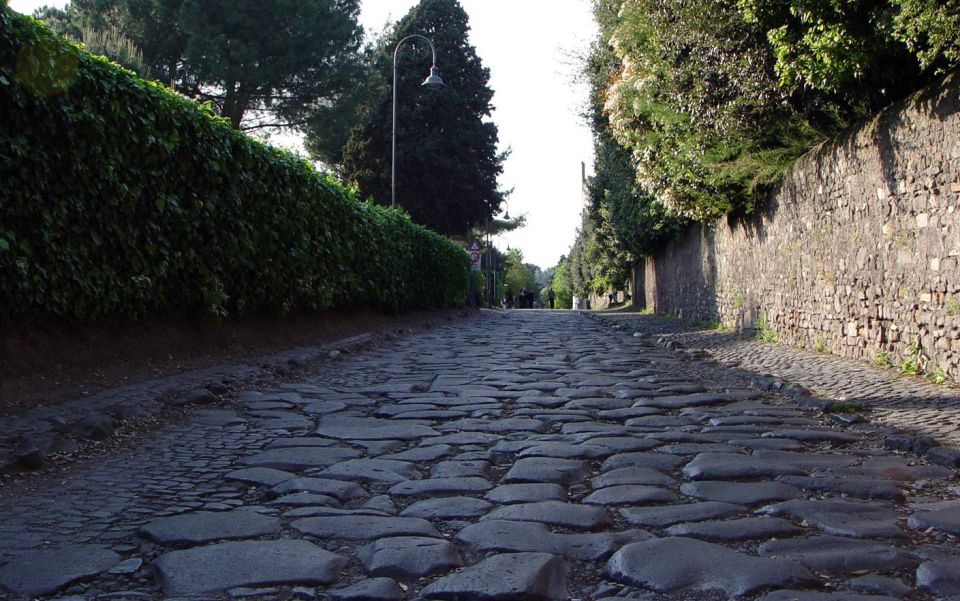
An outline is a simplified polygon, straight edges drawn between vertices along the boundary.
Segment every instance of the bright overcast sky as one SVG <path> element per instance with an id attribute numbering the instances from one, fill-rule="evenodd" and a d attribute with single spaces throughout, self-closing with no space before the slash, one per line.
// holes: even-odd
<path id="1" fill-rule="evenodd" d="M 577 114 L 587 95 L 585 87 L 573 83 L 575 68 L 571 57 L 587 47 L 595 32 L 589 0 L 460 0 L 470 19 L 470 39 L 483 63 L 491 72 L 490 84 L 494 91 L 494 120 L 499 128 L 501 148 L 513 148 L 500 181 L 502 188 L 515 190 L 506 204 L 511 217 L 526 214 L 528 224 L 524 229 L 502 236 L 496 245 L 503 250 L 508 246 L 522 249 L 526 261 L 545 268 L 555 265 L 560 256 L 568 251 L 573 242 L 582 207 L 580 162 L 585 161 L 589 172 L 592 164 L 592 144 L 590 131 Z M 361 22 L 367 31 L 380 31 L 387 22 L 401 18 L 418 0 L 362 0 Z M 64 1 L 11 0 L 10 7 L 26 14 L 43 4 L 62 6 Z"/>

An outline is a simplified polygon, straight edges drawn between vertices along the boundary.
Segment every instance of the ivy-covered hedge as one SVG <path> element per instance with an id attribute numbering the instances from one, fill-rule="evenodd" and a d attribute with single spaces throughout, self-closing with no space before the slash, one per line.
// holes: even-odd
<path id="1" fill-rule="evenodd" d="M 353 193 L 297 157 L 242 135 L 201 105 L 78 49 L 35 21 L 0 8 L 0 322 L 32 316 L 72 320 L 171 314 L 239 314 L 371 305 L 393 310 L 459 305 L 465 297 L 467 255 L 461 248 L 395 211 L 357 201 Z"/>

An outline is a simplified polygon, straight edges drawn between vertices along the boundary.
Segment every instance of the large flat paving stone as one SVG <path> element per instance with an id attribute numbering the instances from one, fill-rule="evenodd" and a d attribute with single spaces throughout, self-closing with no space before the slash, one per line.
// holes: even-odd
<path id="1" fill-rule="evenodd" d="M 455 601 L 563 601 L 569 598 L 566 583 L 568 568 L 566 562 L 558 556 L 544 553 L 509 553 L 494 556 L 453 574 L 437 579 L 421 591 L 422 598 Z"/>
<path id="2" fill-rule="evenodd" d="M 281 523 L 275 518 L 263 515 L 253 511 L 235 510 L 233 511 L 211 512 L 203 511 L 156 519 L 147 523 L 140 528 L 140 533 L 154 541 L 166 545 L 191 545 L 221 540 L 253 538 L 279 532 Z"/>
<path id="3" fill-rule="evenodd" d="M 381 484 L 394 484 L 408 480 L 419 478 L 421 474 L 413 463 L 408 462 L 382 459 L 351 459 L 329 466 L 317 474 L 322 478 L 367 482 Z"/>
<path id="4" fill-rule="evenodd" d="M 804 534 L 804 529 L 788 521 L 777 518 L 759 517 L 737 519 L 717 521 L 707 521 L 675 524 L 666 529 L 666 534 L 670 536 L 681 536 L 716 542 L 726 542 L 789 537 Z"/>
<path id="5" fill-rule="evenodd" d="M 433 478 L 418 480 L 410 480 L 396 484 L 389 489 L 389 494 L 401 496 L 435 496 L 454 495 L 486 492 L 494 487 L 487 479 L 475 477 L 452 478 Z"/>
<path id="6" fill-rule="evenodd" d="M 919 566 L 916 573 L 916 586 L 940 596 L 960 595 L 960 558 L 949 560 L 926 561 Z"/>
<path id="7" fill-rule="evenodd" d="M 299 492 L 303 492 L 327 495 L 342 501 L 347 501 L 365 496 L 366 492 L 362 487 L 352 482 L 341 480 L 307 477 L 301 477 L 284 481 L 272 487 L 272 491 L 279 495 Z"/>
<path id="8" fill-rule="evenodd" d="M 54 592 L 76 580 L 96 575 L 112 568 L 122 560 L 121 556 L 107 548 L 95 545 L 71 545 L 18 553 L 11 559 L 0 567 L 0 587 L 15 594 L 28 596 L 43 595 Z"/>
<path id="9" fill-rule="evenodd" d="M 229 542 L 185 550 L 174 551 L 161 555 L 153 564 L 160 583 L 167 595 L 193 595 L 240 587 L 303 584 L 324 585 L 336 582 L 340 571 L 349 562 L 346 558 L 327 551 L 309 542 L 300 540 L 273 540 Z"/>
<path id="10" fill-rule="evenodd" d="M 582 533 L 568 534 L 554 533 L 543 523 L 499 520 L 486 520 L 465 527 L 454 537 L 457 542 L 479 551 L 522 552 L 541 552 L 564 556 L 569 559 L 588 560 L 594 561 L 604 559 L 625 544 L 649 539 L 653 536 L 639 528 L 620 532 Z"/>
<path id="11" fill-rule="evenodd" d="M 672 537 L 630 544 L 620 549 L 606 564 L 605 571 L 610 578 L 663 593 L 722 590 L 728 596 L 741 596 L 766 588 L 812 584 L 817 581 L 808 569 L 793 561 L 764 559 L 737 552 L 723 546 L 683 537 Z"/>
<path id="12" fill-rule="evenodd" d="M 248 466 L 274 468 L 279 470 L 300 471 L 310 468 L 327 467 L 346 460 L 355 458 L 360 456 L 360 452 L 354 449 L 342 447 L 289 447 L 271 449 L 243 458 L 240 463 Z"/>
<path id="13" fill-rule="evenodd" d="M 589 466 L 585 461 L 569 459 L 542 457 L 526 457 L 516 461 L 508 472 L 503 477 L 502 482 L 507 483 L 540 482 L 568 485 L 583 479 L 589 474 Z"/>
<path id="14" fill-rule="evenodd" d="M 651 469 L 663 472 L 668 472 L 674 470 L 685 462 L 685 459 L 681 457 L 653 452 L 632 452 L 618 454 L 610 457 L 603 462 L 601 466 L 601 471 L 605 473 L 615 470 L 628 467 L 639 467 Z"/>
<path id="15" fill-rule="evenodd" d="M 402 440 L 418 440 L 425 437 L 436 436 L 441 434 L 429 426 L 413 421 L 396 421 L 373 418 L 351 417 L 331 417 L 322 419 L 315 433 L 323 436 L 339 439 L 353 441 Z"/>
<path id="16" fill-rule="evenodd" d="M 355 515 L 351 516 L 327 516 L 303 518 L 292 522 L 291 526 L 302 532 L 321 539 L 368 540 L 392 536 L 419 536 L 440 538 L 440 534 L 431 523 L 421 518 Z"/>
<path id="17" fill-rule="evenodd" d="M 758 554 L 765 557 L 772 557 L 796 560 L 818 572 L 833 574 L 847 574 L 863 570 L 883 572 L 914 566 L 918 563 L 917 557 L 912 553 L 884 543 L 833 536 L 821 536 L 811 538 L 767 541 L 758 547 Z"/>
<path id="18" fill-rule="evenodd" d="M 957 535 L 960 535 L 960 505 L 957 505 L 932 511 L 919 511 L 912 514 L 908 519 L 907 523 L 910 528 L 919 529 L 933 528 L 933 529 Z"/>
<path id="19" fill-rule="evenodd" d="M 487 501 L 470 497 L 456 496 L 433 499 L 427 499 L 411 504 L 399 514 L 404 517 L 417 517 L 430 520 L 435 519 L 462 519 L 482 516 L 493 509 L 494 505 Z"/>
<path id="20" fill-rule="evenodd" d="M 452 431 L 463 432 L 505 433 L 514 432 L 526 432 L 541 433 L 546 432 L 550 429 L 550 425 L 544 421 L 528 418 L 522 418 L 484 419 L 468 418 L 444 423 L 439 429 L 448 432 Z"/>
<path id="21" fill-rule="evenodd" d="M 832 592 L 825 592 L 794 590 L 782 590 L 769 593 L 758 598 L 757 601 L 898 601 L 900 597 L 889 596 L 885 595 L 876 595 L 846 591 Z"/>
<path id="22" fill-rule="evenodd" d="M 800 468 L 794 463 L 785 460 L 781 461 L 762 458 L 755 455 L 745 455 L 725 453 L 703 453 L 698 455 L 683 468 L 683 475 L 690 480 L 728 480 L 754 478 L 771 478 L 788 475 L 807 475 L 806 470 Z"/>
<path id="23" fill-rule="evenodd" d="M 561 485 L 550 483 L 521 483 L 501 485 L 488 492 L 483 498 L 501 504 L 536 502 L 554 500 L 561 501 L 567 498 L 566 490 Z"/>
<path id="24" fill-rule="evenodd" d="M 682 522 L 692 522 L 729 517 L 746 512 L 746 508 L 740 505 L 718 502 L 699 502 L 694 503 L 656 507 L 629 508 L 621 509 L 621 514 L 631 524 L 643 527 L 663 528 Z"/>
<path id="25" fill-rule="evenodd" d="M 798 520 L 803 520 L 828 534 L 858 538 L 873 538 L 896 539 L 906 536 L 897 523 L 900 514 L 877 501 L 817 500 L 795 499 L 763 507 L 757 511 L 766 515 L 791 517 Z"/>
<path id="26" fill-rule="evenodd" d="M 903 491 L 904 485 L 896 481 L 876 479 L 786 476 L 779 479 L 785 483 L 811 491 L 825 491 L 863 499 L 881 499 L 901 502 L 906 498 Z"/>
<path id="27" fill-rule="evenodd" d="M 612 455 L 614 451 L 606 447 L 586 443 L 582 444 L 576 444 L 560 442 L 542 442 L 527 447 L 519 453 L 519 457 L 550 457 L 572 459 L 600 459 Z"/>
<path id="28" fill-rule="evenodd" d="M 422 537 L 392 537 L 378 540 L 358 549 L 357 556 L 367 572 L 374 576 L 388 576 L 403 580 L 410 580 L 436 572 L 463 566 L 463 561 L 457 548 L 449 542 L 441 539 Z"/>
<path id="29" fill-rule="evenodd" d="M 612 521 L 606 511 L 598 507 L 553 501 L 546 502 L 507 505 L 499 508 L 485 515 L 481 520 L 504 520 L 537 522 L 570 528 L 583 529 L 591 529 L 607 525 Z"/>
<path id="30" fill-rule="evenodd" d="M 716 501 L 753 506 L 761 504 L 801 498 L 803 494 L 798 488 L 784 483 L 771 481 L 757 482 L 697 481 L 683 484 L 679 490 L 682 494 L 706 501 Z"/>
<path id="31" fill-rule="evenodd" d="M 591 479 L 591 484 L 594 489 L 598 489 L 611 486 L 628 485 L 638 485 L 669 486 L 675 484 L 675 480 L 659 471 L 650 468 L 633 466 L 616 469 L 604 473 Z"/>
<path id="32" fill-rule="evenodd" d="M 634 407 L 649 407 L 665 409 L 680 409 L 688 407 L 698 407 L 714 405 L 730 402 L 732 398 L 726 394 L 720 393 L 704 392 L 684 395 L 663 396 L 637 399 L 634 403 Z"/>
<path id="33" fill-rule="evenodd" d="M 600 489 L 592 493 L 583 499 L 582 503 L 608 506 L 613 505 L 623 505 L 669 503 L 676 501 L 678 497 L 673 492 L 659 487 L 636 485 L 617 485 Z"/>
<path id="34" fill-rule="evenodd" d="M 404 590 L 393 578 L 370 578 L 342 588 L 327 591 L 328 596 L 334 601 L 401 601 L 407 596 Z"/>
<path id="35" fill-rule="evenodd" d="M 285 481 L 296 478 L 296 474 L 286 471 L 264 467 L 254 467 L 235 470 L 226 474 L 225 479 L 248 483 L 265 487 L 272 487 Z"/>

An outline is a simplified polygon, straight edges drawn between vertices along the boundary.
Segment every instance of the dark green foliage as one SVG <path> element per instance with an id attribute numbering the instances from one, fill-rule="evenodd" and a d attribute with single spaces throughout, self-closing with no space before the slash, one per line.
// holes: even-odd
<path id="1" fill-rule="evenodd" d="M 382 42 L 375 60 L 375 66 L 381 85 L 371 96 L 364 111 L 365 119 L 354 131 L 344 153 L 343 175 L 359 184 L 361 194 L 383 204 L 389 204 L 391 199 L 391 152 L 393 51 L 399 40 L 413 33 L 425 35 L 433 41 L 437 51 L 437 64 L 446 87 L 440 90 L 420 87 L 431 66 L 429 48 L 422 42 L 406 42 L 398 54 L 397 159 L 396 202 L 409 211 L 414 220 L 442 233 L 462 235 L 472 226 L 483 224 L 497 211 L 505 196 L 496 183 L 505 157 L 497 152 L 498 133 L 496 125 L 489 121 L 493 91 L 488 87 L 489 74 L 467 39 L 468 29 L 467 15 L 456 0 L 421 0 Z"/>
<path id="2" fill-rule="evenodd" d="M 707 222 L 731 211 L 753 212 L 795 159 L 812 147 L 932 81 L 937 73 L 954 67 L 960 58 L 960 1 L 949 0 L 593 0 L 603 42 L 608 42 L 621 69 L 605 85 L 604 106 L 616 141 L 629 150 L 641 186 L 675 214 Z"/>
<path id="3" fill-rule="evenodd" d="M 242 314 L 371 305 L 390 310 L 457 305 L 465 296 L 466 253 L 448 240 L 417 225 L 401 213 L 357 202 L 352 193 L 289 153 L 268 147 L 241 134 L 201 105 L 81 51 L 35 21 L 6 11 L 0 13 L 0 246 L 0 316 L 5 320 L 36 316 L 75 320 L 166 314 Z"/>

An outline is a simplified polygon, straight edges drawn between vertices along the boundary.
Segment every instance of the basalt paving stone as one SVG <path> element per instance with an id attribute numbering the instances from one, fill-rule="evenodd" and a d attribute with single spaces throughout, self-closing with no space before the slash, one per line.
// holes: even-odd
<path id="1" fill-rule="evenodd" d="M 566 490 L 561 485 L 550 483 L 521 483 L 500 485 L 487 493 L 484 498 L 490 501 L 503 504 L 537 502 L 554 500 L 561 501 L 567 498 Z"/>
<path id="2" fill-rule="evenodd" d="M 219 512 L 196 512 L 152 520 L 140 528 L 139 532 L 154 541 L 166 545 L 192 545 L 221 540 L 254 538 L 279 532 L 280 524 L 278 520 L 253 511 L 236 510 Z"/>
<path id="3" fill-rule="evenodd" d="M 287 506 L 310 507 L 317 506 L 340 507 L 340 501 L 332 496 L 303 492 L 280 496 L 267 503 L 272 506 Z"/>
<path id="4" fill-rule="evenodd" d="M 732 400 L 730 396 L 722 393 L 697 393 L 688 395 L 666 396 L 637 399 L 634 404 L 635 407 L 652 407 L 666 409 L 679 409 L 687 407 L 695 407 L 715 405 L 729 402 Z"/>
<path id="5" fill-rule="evenodd" d="M 602 459 L 614 453 L 614 451 L 606 447 L 586 443 L 582 444 L 575 444 L 559 442 L 542 442 L 527 447 L 519 453 L 519 457 L 548 457 L 572 459 Z"/>
<path id="6" fill-rule="evenodd" d="M 912 587 L 908 586 L 900 580 L 895 578 L 885 576 L 873 575 L 864 575 L 846 581 L 845 584 L 852 589 L 869 593 L 875 593 L 883 595 L 889 595 L 898 598 L 908 595 L 913 591 Z"/>
<path id="7" fill-rule="evenodd" d="M 386 484 L 393 484 L 420 477 L 420 473 L 416 469 L 415 465 L 410 462 L 379 459 L 353 459 L 333 465 L 319 472 L 318 475 L 325 478 Z"/>
<path id="8" fill-rule="evenodd" d="M 734 416 L 728 416 L 714 417 L 707 419 L 706 423 L 710 426 L 737 425 L 779 425 L 784 422 L 781 418 L 766 416 L 757 416 L 738 415 Z M 812 420 L 808 420 L 812 426 L 818 422 Z"/>
<path id="9" fill-rule="evenodd" d="M 788 521 L 777 518 L 761 517 L 746 518 L 720 521 L 708 521 L 676 524 L 666 529 L 666 534 L 670 536 L 681 536 L 716 542 L 727 542 L 797 536 L 804 533 L 804 529 L 799 527 Z"/>
<path id="10" fill-rule="evenodd" d="M 796 560 L 818 572 L 833 574 L 849 574 L 864 570 L 875 572 L 888 572 L 899 569 L 915 566 L 919 561 L 913 553 L 879 542 L 832 536 L 820 536 L 812 538 L 780 540 L 774 540 L 763 543 L 758 549 L 758 554 L 765 557 L 776 557 Z"/>
<path id="11" fill-rule="evenodd" d="M 650 539 L 652 535 L 640 529 L 635 529 L 619 532 L 563 534 L 551 532 L 544 523 L 500 520 L 487 520 L 466 526 L 453 538 L 457 542 L 480 552 L 498 551 L 503 552 L 543 552 L 562 556 L 571 559 L 594 561 L 603 560 L 625 544 Z"/>
<path id="12" fill-rule="evenodd" d="M 346 558 L 327 551 L 309 542 L 300 540 L 272 540 L 231 542 L 164 553 L 153 564 L 157 577 L 167 595 L 193 595 L 218 591 L 239 587 L 251 587 L 272 585 L 313 584 L 331 584 L 339 579 L 339 572 L 348 562 Z"/>
<path id="13" fill-rule="evenodd" d="M 380 459 L 414 462 L 428 462 L 452 455 L 456 453 L 456 448 L 452 446 L 444 444 L 438 444 L 422 447 L 416 447 L 399 452 L 380 456 Z"/>
<path id="14" fill-rule="evenodd" d="M 805 442 L 827 442 L 844 444 L 856 442 L 860 440 L 862 436 L 830 430 L 806 429 L 778 429 L 763 433 L 761 437 L 770 438 L 787 438 Z"/>
<path id="15" fill-rule="evenodd" d="M 334 601 L 401 601 L 406 597 L 406 593 L 395 580 L 388 578 L 370 578 L 346 587 L 327 591 L 327 595 Z"/>
<path id="16" fill-rule="evenodd" d="M 566 562 L 556 555 L 541 553 L 508 553 L 491 557 L 458 572 L 435 580 L 421 591 L 422 598 L 456 601 L 566 601 L 569 597 L 566 584 L 568 569 Z"/>
<path id="17" fill-rule="evenodd" d="M 676 455 L 695 455 L 708 452 L 723 453 L 734 453 L 745 454 L 743 450 L 726 444 L 714 443 L 683 443 L 662 446 L 656 449 L 657 452 Z"/>
<path id="18" fill-rule="evenodd" d="M 623 453 L 615 455 L 605 460 L 601 465 L 601 472 L 608 472 L 627 467 L 642 467 L 667 472 L 671 471 L 677 468 L 685 462 L 684 458 L 678 456 L 674 456 L 652 452 L 636 452 L 634 453 Z"/>
<path id="19" fill-rule="evenodd" d="M 782 482 L 808 490 L 815 491 L 827 491 L 863 499 L 881 499 L 901 502 L 905 500 L 904 487 L 902 483 L 889 480 L 791 476 L 779 478 Z"/>
<path id="20" fill-rule="evenodd" d="M 657 507 L 631 508 L 620 509 L 620 513 L 630 524 L 643 527 L 663 528 L 677 523 L 701 521 L 729 517 L 744 513 L 747 509 L 740 505 L 718 502 L 699 502 L 694 503 Z"/>
<path id="21" fill-rule="evenodd" d="M 801 498 L 803 494 L 801 490 L 785 483 L 768 481 L 747 483 L 720 481 L 697 481 L 683 484 L 680 489 L 681 494 L 707 501 L 717 501 L 751 506 L 760 504 Z"/>
<path id="22" fill-rule="evenodd" d="M 271 487 L 283 482 L 297 477 L 295 473 L 269 468 L 244 468 L 230 472 L 223 477 L 227 480 L 233 480 L 257 485 L 267 487 Z"/>
<path id="23" fill-rule="evenodd" d="M 782 590 L 769 593 L 758 598 L 757 601 L 898 601 L 900 597 L 867 594 L 843 591 L 835 592 L 825 592 L 794 590 Z"/>
<path id="24" fill-rule="evenodd" d="M 434 496 L 455 495 L 465 493 L 477 493 L 486 492 L 494 487 L 487 479 L 473 477 L 466 477 L 462 478 L 434 478 L 401 482 L 389 488 L 389 494 L 401 496 Z"/>
<path id="25" fill-rule="evenodd" d="M 806 568 L 792 561 L 764 559 L 737 552 L 723 546 L 683 537 L 672 537 L 630 544 L 620 549 L 606 564 L 605 572 L 613 579 L 664 593 L 722 590 L 727 596 L 741 596 L 769 587 L 815 584 L 816 579 Z"/>
<path id="26" fill-rule="evenodd" d="M 941 596 L 954 595 L 960 595 L 960 558 L 923 562 L 916 571 L 916 586 Z"/>
<path id="27" fill-rule="evenodd" d="M 752 478 L 770 478 L 785 475 L 808 475 L 805 470 L 785 460 L 780 461 L 761 458 L 756 455 L 742 455 L 726 453 L 703 453 L 698 455 L 683 468 L 683 475 L 687 478 L 693 480 L 728 480 Z"/>
<path id="28" fill-rule="evenodd" d="M 490 445 L 500 440 L 503 436 L 482 432 L 457 432 L 457 433 L 442 435 L 427 439 L 420 442 L 420 446 L 447 445 Z"/>
<path id="29" fill-rule="evenodd" d="M 576 423 L 570 423 L 564 424 L 561 428 L 561 432 L 565 434 L 594 433 L 610 435 L 612 436 L 629 434 L 631 432 L 629 428 L 623 425 L 592 422 L 580 422 Z"/>
<path id="30" fill-rule="evenodd" d="M 546 423 L 539 420 L 527 418 L 512 418 L 489 420 L 469 418 L 444 423 L 436 427 L 444 432 L 455 431 L 466 431 L 494 433 L 523 432 L 536 432 L 540 433 L 548 431 L 551 427 Z"/>
<path id="31" fill-rule="evenodd" d="M 121 556 L 107 548 L 95 545 L 70 545 L 16 553 L 7 562 L 0 566 L 0 589 L 4 589 L 18 595 L 31 596 L 49 594 L 79 579 L 93 576 L 111 569 L 123 560 Z"/>
<path id="32" fill-rule="evenodd" d="M 905 538 L 905 533 L 897 524 L 900 514 L 877 501 L 817 500 L 794 499 L 763 507 L 758 512 L 766 515 L 785 516 L 804 521 L 818 528 L 828 534 L 858 538 L 873 538 L 894 539 Z"/>
<path id="33" fill-rule="evenodd" d="M 735 438 L 727 441 L 729 445 L 751 450 L 781 450 L 788 451 L 799 450 L 803 448 L 802 444 L 795 440 L 790 439 L 756 438 Z"/>
<path id="34" fill-rule="evenodd" d="M 351 441 L 364 440 L 418 440 L 425 437 L 438 436 L 439 432 L 426 425 L 412 421 L 408 422 L 401 422 L 371 418 L 346 417 L 340 418 L 327 417 L 322 420 L 316 431 L 318 435 Z"/>
<path id="35" fill-rule="evenodd" d="M 654 469 L 643 467 L 625 467 L 606 472 L 591 479 L 591 484 L 594 489 L 601 489 L 606 487 L 624 485 L 638 485 L 669 486 L 675 484 L 676 480 Z"/>
<path id="36" fill-rule="evenodd" d="M 696 421 L 692 419 L 679 416 L 664 415 L 660 416 L 649 416 L 632 418 L 625 421 L 625 425 L 630 426 L 653 428 L 674 428 L 695 425 Z"/>
<path id="37" fill-rule="evenodd" d="M 606 436 L 597 436 L 590 434 L 580 436 L 584 437 L 577 442 L 594 446 L 601 446 L 617 453 L 644 451 L 657 447 L 661 443 L 656 440 L 631 436 L 610 437 Z"/>
<path id="38" fill-rule="evenodd" d="M 567 403 L 564 407 L 570 409 L 610 410 L 627 408 L 631 406 L 632 400 L 628 399 L 608 398 L 585 398 L 583 399 L 574 399 Z"/>
<path id="39" fill-rule="evenodd" d="M 270 489 L 275 493 L 279 495 L 297 492 L 304 492 L 321 494 L 334 497 L 341 501 L 347 501 L 365 496 L 367 493 L 360 485 L 347 481 L 321 478 L 302 477 L 284 481 Z"/>
<path id="40" fill-rule="evenodd" d="M 663 410 L 650 407 L 629 407 L 622 409 L 606 410 L 598 412 L 597 415 L 602 420 L 620 421 L 635 418 L 662 414 Z"/>
<path id="41" fill-rule="evenodd" d="M 589 474 L 589 465 L 584 461 L 558 458 L 538 457 L 519 458 L 503 477 L 502 482 L 507 483 L 518 483 L 529 482 L 552 483 L 566 485 L 582 480 Z"/>
<path id="42" fill-rule="evenodd" d="M 910 528 L 919 529 L 933 528 L 933 529 L 957 535 L 960 535 L 960 506 L 951 506 L 946 508 L 930 511 L 919 511 L 912 514 L 908 519 L 907 524 Z"/>
<path id="43" fill-rule="evenodd" d="M 493 509 L 494 505 L 487 501 L 470 497 L 458 496 L 424 500 L 411 504 L 399 514 L 404 517 L 417 517 L 430 520 L 435 519 L 463 519 L 482 516 Z"/>
<path id="44" fill-rule="evenodd" d="M 321 447 L 338 446 L 342 444 L 340 440 L 318 437 L 296 436 L 292 437 L 280 438 L 270 441 L 266 448 L 270 449 L 275 448 L 304 447 Z"/>
<path id="45" fill-rule="evenodd" d="M 372 414 L 377 417 L 391 417 L 398 414 L 407 413 L 412 411 L 427 410 L 435 410 L 439 407 L 433 404 L 409 403 L 411 404 L 394 404 L 380 405 Z"/>
<path id="46" fill-rule="evenodd" d="M 440 534 L 429 521 L 420 518 L 353 515 L 355 516 L 332 516 L 304 518 L 292 522 L 291 526 L 299 531 L 321 539 L 367 540 L 393 536 L 419 536 L 439 538 Z"/>
<path id="47" fill-rule="evenodd" d="M 891 457 L 876 457 L 867 459 L 859 466 L 831 470 L 839 477 L 866 478 L 878 478 L 906 482 L 913 482 L 921 480 L 936 480 L 952 477 L 956 474 L 954 470 L 942 466 L 917 464 L 906 458 L 895 456 Z"/>
<path id="48" fill-rule="evenodd" d="M 368 574 L 375 576 L 388 576 L 403 580 L 410 580 L 436 572 L 463 566 L 463 560 L 457 548 L 447 541 L 434 538 L 416 537 L 394 537 L 379 540 L 358 549 L 357 555 Z"/>
<path id="49" fill-rule="evenodd" d="M 435 478 L 466 477 L 478 477 L 485 478 L 489 477 L 491 465 L 489 461 L 483 460 L 450 460 L 438 463 L 431 469 L 431 477 Z"/>
<path id="50" fill-rule="evenodd" d="M 295 471 L 301 471 L 309 468 L 326 467 L 361 455 L 357 450 L 343 447 L 291 447 L 287 448 L 272 449 L 241 459 L 242 464 L 255 467 L 268 467 L 282 470 Z"/>
<path id="51" fill-rule="evenodd" d="M 677 495 L 665 489 L 652 486 L 648 486 L 628 484 L 629 485 L 615 485 L 599 489 L 583 499 L 582 503 L 601 505 L 624 505 L 669 503 L 677 501 Z"/>
<path id="52" fill-rule="evenodd" d="M 545 501 L 543 502 L 505 505 L 486 514 L 481 520 L 499 520 L 536 522 L 575 529 L 592 529 L 612 523 L 609 514 L 604 510 L 598 507 L 555 501 Z"/>
<path id="53" fill-rule="evenodd" d="M 434 421 L 466 417 L 471 414 L 467 411 L 443 410 L 426 410 L 412 411 L 395 415 L 390 419 L 397 420 L 423 420 Z"/>

